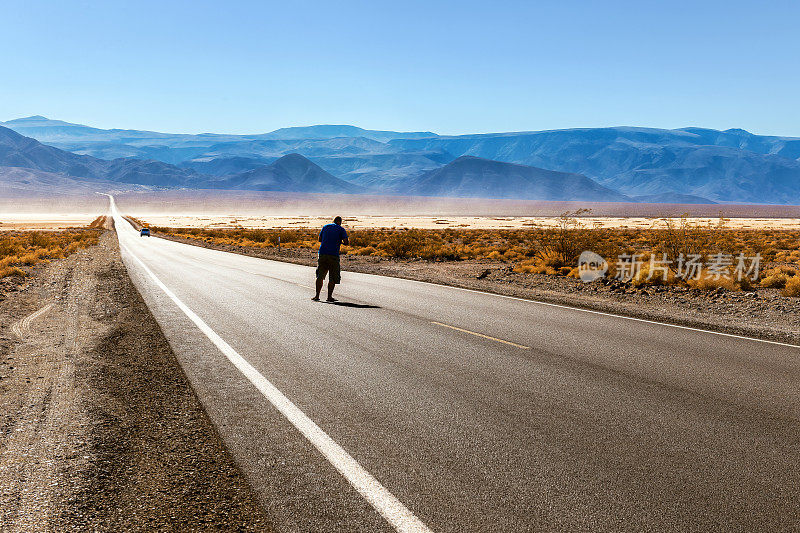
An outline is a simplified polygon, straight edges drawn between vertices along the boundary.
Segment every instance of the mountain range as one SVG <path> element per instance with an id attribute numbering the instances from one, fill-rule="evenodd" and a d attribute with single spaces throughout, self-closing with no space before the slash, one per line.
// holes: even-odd
<path id="1" fill-rule="evenodd" d="M 741 130 L 720 131 L 694 128 L 674 130 L 620 127 L 441 137 L 426 139 L 396 139 L 387 143 L 397 149 L 419 151 L 433 150 L 446 151 L 454 156 L 469 155 L 567 172 L 580 173 L 604 185 L 629 195 L 655 195 L 665 193 L 689 194 L 724 202 L 797 204 L 800 198 L 800 138 L 757 136 Z"/>
<path id="2" fill-rule="evenodd" d="M 420 196 L 442 196 L 479 198 L 557 200 L 580 200 L 609 202 L 620 202 L 631 201 L 629 197 L 600 185 L 583 175 L 552 171 L 528 166 L 491 160 L 469 156 L 461 156 L 445 166 L 428 172 L 404 186 L 403 193 Z"/>
<path id="3" fill-rule="evenodd" d="M 105 160 L 86 155 L 79 155 L 43 144 L 36 140 L 19 134 L 5 127 L 0 127 L 0 189 L 18 192 L 25 188 L 41 193 L 47 186 L 60 195 L 71 188 L 82 191 L 88 187 L 95 190 L 118 189 L 123 184 L 157 187 L 177 187 L 215 189 L 337 193 L 357 194 L 366 192 L 364 188 L 335 177 L 299 154 L 288 154 L 268 164 L 259 164 L 249 170 L 233 173 L 217 173 L 223 176 L 210 176 L 159 161 L 128 158 Z"/>
<path id="4" fill-rule="evenodd" d="M 214 189 L 295 192 L 304 192 L 357 194 L 365 192 L 363 188 L 335 177 L 301 155 L 293 153 L 284 156 L 267 165 L 262 165 L 247 171 L 223 177 L 205 181 L 199 181 L 194 184 L 195 188 Z"/>
<path id="5" fill-rule="evenodd" d="M 87 155 L 76 154 L 43 144 L 36 140 L 19 134 L 8 128 L 0 127 L 0 167 L 18 167 L 42 171 L 77 178 L 84 178 L 109 182 L 171 187 L 183 186 L 198 177 L 193 170 L 180 168 L 160 161 L 125 158 L 106 160 Z"/>
<path id="6" fill-rule="evenodd" d="M 718 202 L 800 204 L 800 138 L 763 136 L 736 129 L 722 131 L 695 127 L 672 130 L 630 127 L 594 128 L 448 136 L 427 132 L 398 132 L 334 125 L 285 128 L 262 134 L 244 135 L 212 134 L 172 134 L 138 130 L 100 129 L 36 116 L 0 123 L 0 166 L 24 168 L 75 177 L 154 187 L 223 188 L 266 190 L 508 198 L 699 203 Z M 21 134 L 11 139 L 9 129 Z"/>

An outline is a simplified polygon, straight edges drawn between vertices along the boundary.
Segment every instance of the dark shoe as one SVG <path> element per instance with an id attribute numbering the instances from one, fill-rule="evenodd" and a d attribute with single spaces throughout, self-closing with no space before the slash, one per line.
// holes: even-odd
<path id="1" fill-rule="evenodd" d="M 311 298 L 312 301 L 320 301 L 320 298 L 317 296 Z"/>
<path id="2" fill-rule="evenodd" d="M 326 301 L 329 302 L 337 302 L 338 300 L 332 297 L 328 297 Z"/>

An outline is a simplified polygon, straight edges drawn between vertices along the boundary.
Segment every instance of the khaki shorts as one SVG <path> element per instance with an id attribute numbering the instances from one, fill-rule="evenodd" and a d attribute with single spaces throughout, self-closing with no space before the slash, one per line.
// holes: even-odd
<path id="1" fill-rule="evenodd" d="M 329 283 L 338 284 L 341 282 L 340 257 L 338 256 L 323 254 L 319 254 L 318 259 L 318 266 L 316 270 L 316 279 L 321 280 L 325 278 L 326 274 L 329 274 Z"/>

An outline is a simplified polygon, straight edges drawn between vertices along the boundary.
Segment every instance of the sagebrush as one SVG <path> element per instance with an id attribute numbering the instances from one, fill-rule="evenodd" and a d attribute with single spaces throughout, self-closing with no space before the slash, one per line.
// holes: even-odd
<path id="1" fill-rule="evenodd" d="M 97 229 L 76 229 L 60 231 L 16 231 L 0 232 L 0 278 L 26 275 L 25 268 L 41 263 L 56 259 L 61 259 L 78 250 L 97 244 L 101 231 Z M 98 224 L 93 223 L 92 228 L 97 228 Z"/>
<path id="2" fill-rule="evenodd" d="M 713 223 L 703 225 L 693 224 L 686 218 L 655 220 L 652 227 L 615 229 L 584 226 L 579 217 L 587 211 L 580 210 L 560 216 L 557 227 L 536 226 L 523 229 L 359 229 L 350 231 L 350 245 L 343 247 L 343 253 L 397 259 L 418 259 L 432 261 L 481 260 L 509 264 L 516 272 L 577 277 L 577 259 L 582 250 L 591 250 L 606 258 L 610 264 L 609 276 L 615 275 L 615 259 L 623 255 L 653 256 L 669 260 L 671 271 L 665 275 L 649 276 L 647 264 L 631 282 L 634 286 L 679 283 L 701 289 L 723 288 L 733 290 L 750 289 L 750 281 L 735 280 L 731 282 L 706 277 L 686 282 L 674 268 L 679 257 L 699 256 L 705 263 L 716 253 L 744 254 L 750 257 L 760 254 L 762 267 L 754 283 L 761 282 L 761 286 L 781 288 L 800 271 L 800 231 L 771 229 L 729 229 L 723 216 Z M 282 229 L 250 229 L 242 228 L 220 229 L 155 227 L 155 231 L 216 244 L 255 247 L 280 247 L 313 249 L 317 247 L 318 229 L 304 228 Z"/>

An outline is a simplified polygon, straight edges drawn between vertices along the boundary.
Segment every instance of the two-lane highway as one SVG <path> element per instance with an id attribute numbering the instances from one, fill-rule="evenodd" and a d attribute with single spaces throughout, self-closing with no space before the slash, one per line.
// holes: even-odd
<path id="1" fill-rule="evenodd" d="M 205 408 L 278 526 L 286 531 L 638 531 L 692 530 L 785 531 L 800 529 L 800 348 L 400 279 L 345 272 L 336 295 L 350 306 L 312 302 L 312 268 L 231 254 L 138 235 L 111 205 L 127 269 L 164 331 Z"/>

